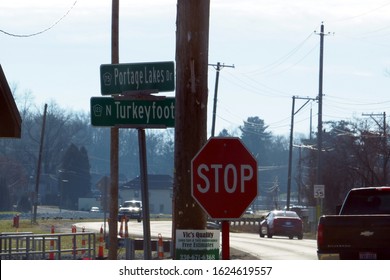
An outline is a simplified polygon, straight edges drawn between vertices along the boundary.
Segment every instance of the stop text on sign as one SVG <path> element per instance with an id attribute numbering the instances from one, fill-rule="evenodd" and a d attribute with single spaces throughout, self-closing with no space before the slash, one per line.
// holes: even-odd
<path id="1" fill-rule="evenodd" d="M 242 164 L 238 166 L 231 164 L 224 165 L 222 164 L 200 164 L 197 169 L 198 176 L 203 180 L 203 184 L 199 183 L 195 184 L 197 189 L 200 193 L 208 193 L 213 185 L 215 189 L 210 191 L 217 193 L 221 192 L 220 191 L 220 182 L 222 182 L 223 189 L 228 193 L 233 193 L 237 191 L 237 186 L 240 193 L 245 193 L 245 183 L 253 178 L 254 171 L 251 165 L 246 164 Z M 209 181 L 214 177 L 214 183 Z"/>

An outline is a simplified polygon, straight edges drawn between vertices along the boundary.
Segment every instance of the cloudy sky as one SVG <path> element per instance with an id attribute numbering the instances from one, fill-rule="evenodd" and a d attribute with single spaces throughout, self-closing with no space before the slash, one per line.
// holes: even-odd
<path id="1" fill-rule="evenodd" d="M 387 111 L 390 103 L 390 1 L 386 0 L 239 0 L 211 0 L 209 62 L 214 65 L 218 62 L 236 66 L 232 68 L 225 67 L 220 72 L 216 126 L 217 133 L 223 128 L 233 131 L 249 117 L 257 116 L 264 120 L 271 132 L 277 135 L 289 135 L 293 96 L 316 98 L 318 93 L 320 38 L 318 34 L 323 21 L 326 35 L 324 41 L 323 120 L 352 120 L 368 113 L 380 114 Z M 111 1 L 105 0 L 15 0 L 0 2 L 0 62 L 11 86 L 18 85 L 18 95 L 30 90 L 39 106 L 53 101 L 66 109 L 89 112 L 91 97 L 100 96 L 100 64 L 110 64 Z M 153 0 L 133 1 L 120 1 L 120 63 L 171 61 L 175 58 L 176 0 Z M 312 129 L 316 131 L 318 104 L 314 101 L 309 103 L 295 115 L 295 131 L 308 134 L 312 115 Z M 209 124 L 211 132 L 212 105 L 215 82 L 215 68 L 209 66 Z M 295 105 L 298 110 L 306 100 L 297 99 Z"/>

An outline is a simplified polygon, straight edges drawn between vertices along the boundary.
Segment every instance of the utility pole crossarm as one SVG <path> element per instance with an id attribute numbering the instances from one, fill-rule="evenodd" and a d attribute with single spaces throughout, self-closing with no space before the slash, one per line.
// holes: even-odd
<path id="1" fill-rule="evenodd" d="M 386 121 L 386 113 L 384 112 L 382 113 L 373 113 L 367 114 L 369 113 L 363 113 L 362 116 L 366 116 L 371 117 L 371 118 L 381 129 L 385 130 L 386 123 L 385 119 Z M 381 127 L 382 125 L 373 117 L 375 116 L 383 116 L 384 120 L 384 124 L 383 127 Z"/>
<path id="2" fill-rule="evenodd" d="M 297 96 L 293 96 L 294 99 L 298 99 L 307 100 L 297 111 L 293 112 L 294 116 L 296 114 L 302 109 L 311 101 L 319 100 L 318 99 L 318 98 L 302 97 Z"/>
<path id="3" fill-rule="evenodd" d="M 222 64 L 219 62 L 216 63 L 218 64 L 208 64 L 208 65 L 213 67 L 217 70 L 215 71 L 219 71 L 226 67 L 231 68 L 235 68 L 235 67 L 234 63 L 233 65 L 225 65 L 224 63 Z"/>

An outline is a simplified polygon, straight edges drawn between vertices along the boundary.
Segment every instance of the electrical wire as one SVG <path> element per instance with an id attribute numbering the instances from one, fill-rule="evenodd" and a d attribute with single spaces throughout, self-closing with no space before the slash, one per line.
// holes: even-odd
<path id="1" fill-rule="evenodd" d="M 245 73 L 246 75 L 250 74 L 254 74 L 258 73 L 263 74 L 271 71 L 275 68 L 282 64 L 286 61 L 300 49 L 301 49 L 306 42 L 313 36 L 313 33 L 310 33 L 305 39 L 294 48 L 285 55 L 281 57 L 273 62 L 267 65 L 262 68 Z"/>
<path id="2" fill-rule="evenodd" d="M 17 34 L 5 31 L 5 30 L 0 29 L 0 32 L 6 35 L 14 37 L 23 38 L 33 37 L 39 35 L 40 35 L 50 30 L 56 26 L 58 24 L 66 17 L 68 16 L 68 15 L 75 6 L 78 0 L 76 0 L 67 12 L 59 19 L 53 24 L 47 28 L 35 33 L 27 34 Z"/>
<path id="3" fill-rule="evenodd" d="M 320 43 L 316 43 L 316 45 L 312 48 L 310 49 L 308 53 L 307 53 L 301 58 L 298 61 L 291 65 L 285 68 L 280 70 L 280 71 L 270 74 L 273 75 L 277 75 L 287 71 L 292 68 L 299 64 L 301 62 L 313 52 L 314 50 L 319 49 Z"/>
<path id="4" fill-rule="evenodd" d="M 238 70 L 233 74 L 228 71 L 224 72 L 232 78 L 230 80 L 228 77 L 224 77 L 225 80 L 249 92 L 255 93 L 255 94 L 263 96 L 272 97 L 289 97 L 292 95 L 270 87 L 258 81 L 244 73 L 243 73 Z M 248 79 L 250 81 L 246 81 L 242 78 Z"/>
<path id="5" fill-rule="evenodd" d="M 387 2 L 383 4 L 382 5 L 372 9 L 356 15 L 349 17 L 347 17 L 343 19 L 337 20 L 341 22 L 344 21 L 352 20 L 357 18 L 365 16 L 374 12 L 378 10 L 380 10 L 384 8 L 385 7 L 390 5 L 390 2 Z"/>

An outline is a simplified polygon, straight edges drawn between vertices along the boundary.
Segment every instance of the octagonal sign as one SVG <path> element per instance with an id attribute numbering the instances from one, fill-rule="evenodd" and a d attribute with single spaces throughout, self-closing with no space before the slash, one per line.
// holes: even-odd
<path id="1" fill-rule="evenodd" d="M 192 160 L 191 165 L 191 172 L 192 196 L 201 206 L 211 218 L 223 220 L 235 219 L 240 218 L 246 209 L 253 201 L 257 195 L 257 161 L 247 149 L 238 137 L 214 137 L 209 139 Z"/>

